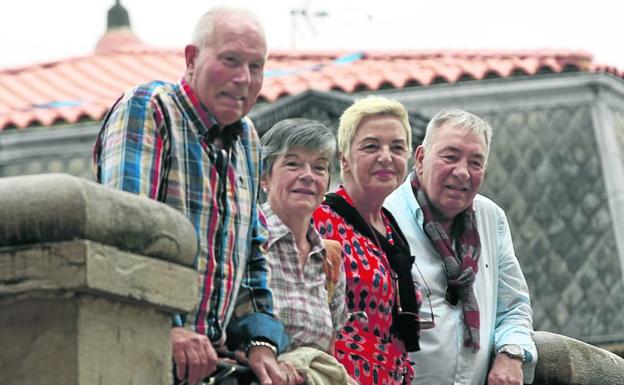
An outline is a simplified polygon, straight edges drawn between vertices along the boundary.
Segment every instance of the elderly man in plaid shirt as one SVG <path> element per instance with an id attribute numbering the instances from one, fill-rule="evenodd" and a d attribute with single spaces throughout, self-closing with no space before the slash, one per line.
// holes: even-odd
<path id="1" fill-rule="evenodd" d="M 259 139 L 251 121 L 245 117 L 255 103 L 263 82 L 263 69 L 267 54 L 264 31 L 256 18 L 246 11 L 232 8 L 218 8 L 210 11 L 201 17 L 195 28 L 191 44 L 185 46 L 186 74 L 175 84 L 158 81 L 140 85 L 126 92 L 115 104 L 104 121 L 94 152 L 98 181 L 106 185 L 161 201 L 183 212 L 196 228 L 200 246 L 195 262 L 200 277 L 200 290 L 196 311 L 178 318 L 171 332 L 176 377 L 191 384 L 197 383 L 216 369 L 217 355 L 214 350 L 226 342 L 226 328 L 234 326 L 247 346 L 250 366 L 262 384 L 286 384 L 286 377 L 277 364 L 275 357 L 289 343 L 282 324 L 273 317 L 272 296 L 267 284 L 268 263 L 257 246 L 265 240 L 258 231 L 257 202 L 260 168 Z"/>

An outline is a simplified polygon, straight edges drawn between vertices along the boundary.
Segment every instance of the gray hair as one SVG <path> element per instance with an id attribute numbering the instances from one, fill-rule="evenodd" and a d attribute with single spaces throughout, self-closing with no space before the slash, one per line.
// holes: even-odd
<path id="1" fill-rule="evenodd" d="M 264 165 L 263 176 L 270 174 L 275 160 L 280 155 L 285 154 L 294 148 L 300 148 L 304 150 L 318 153 L 325 157 L 331 162 L 335 155 L 336 151 L 336 141 L 330 129 L 321 123 L 313 120 L 301 118 L 284 119 L 278 122 L 264 134 L 261 140 L 262 146 L 262 158 Z"/>
<path id="2" fill-rule="evenodd" d="M 455 127 L 463 128 L 471 131 L 478 135 L 483 135 L 486 143 L 485 156 L 486 163 L 489 156 L 490 146 L 492 138 L 492 128 L 485 120 L 469 112 L 458 109 L 452 109 L 448 110 L 443 110 L 437 113 L 429 122 L 426 128 L 426 133 L 421 145 L 426 149 L 429 149 L 431 138 L 435 130 L 445 125 L 449 125 Z"/>
<path id="3" fill-rule="evenodd" d="M 246 19 L 256 24 L 260 32 L 265 35 L 264 29 L 262 24 L 255 14 L 246 8 L 226 6 L 219 6 L 211 9 L 202 15 L 195 26 L 191 36 L 191 42 L 201 50 L 204 48 L 211 38 L 213 34 L 216 21 L 221 20 L 225 17 L 230 17 L 235 16 Z"/>

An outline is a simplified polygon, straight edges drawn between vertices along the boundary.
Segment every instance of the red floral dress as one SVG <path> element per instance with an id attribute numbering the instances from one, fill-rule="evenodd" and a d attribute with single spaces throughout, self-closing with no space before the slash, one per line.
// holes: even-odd
<path id="1" fill-rule="evenodd" d="M 328 206 L 322 205 L 313 214 L 315 226 L 323 238 L 336 240 L 342 244 L 346 281 L 346 299 L 348 311 L 353 314 L 338 334 L 335 345 L 335 356 L 345 367 L 348 373 L 361 385 L 411 384 L 413 372 L 409 358 L 402 341 L 391 331 L 392 313 L 397 291 L 396 275 L 391 271 L 383 250 L 377 247 L 374 241 L 356 231 Z M 336 192 L 352 205 L 352 200 L 341 186 Z M 386 232 L 391 238 L 391 229 L 386 224 Z"/>

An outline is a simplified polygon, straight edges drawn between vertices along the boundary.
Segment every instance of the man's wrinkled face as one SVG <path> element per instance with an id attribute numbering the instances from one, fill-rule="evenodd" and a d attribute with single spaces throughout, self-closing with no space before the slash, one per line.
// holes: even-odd
<path id="1" fill-rule="evenodd" d="M 200 101 L 217 120 L 221 126 L 230 124 L 238 120 L 249 112 L 255 103 L 263 83 L 263 73 L 267 50 L 264 35 L 258 26 L 250 20 L 228 17 L 215 22 L 213 34 L 202 49 L 194 45 L 186 46 L 185 53 L 187 68 L 186 79 Z"/>
<path id="2" fill-rule="evenodd" d="M 452 220 L 460 213 L 471 205 L 484 179 L 486 162 L 486 140 L 483 134 L 478 135 L 470 130 L 446 124 L 438 128 L 433 134 L 427 148 L 419 145 L 415 155 L 416 171 L 423 190 L 427 195 L 435 211 L 442 220 Z"/>

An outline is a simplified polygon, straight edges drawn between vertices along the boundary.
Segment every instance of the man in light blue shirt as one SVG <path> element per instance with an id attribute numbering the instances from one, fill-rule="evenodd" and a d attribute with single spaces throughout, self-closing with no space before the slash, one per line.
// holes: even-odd
<path id="1" fill-rule="evenodd" d="M 420 351 L 411 355 L 415 362 L 415 384 L 451 384 L 484 385 L 520 384 L 532 382 L 537 358 L 536 348 L 532 338 L 532 313 L 527 285 L 515 255 L 508 223 L 503 210 L 486 197 L 477 194 L 485 175 L 491 139 L 491 127 L 479 117 L 461 110 L 439 112 L 429 123 L 423 143 L 416 149 L 414 170 L 403 184 L 387 198 L 385 205 L 393 214 L 409 242 L 411 251 L 416 258 L 411 274 L 422 292 Z"/>

